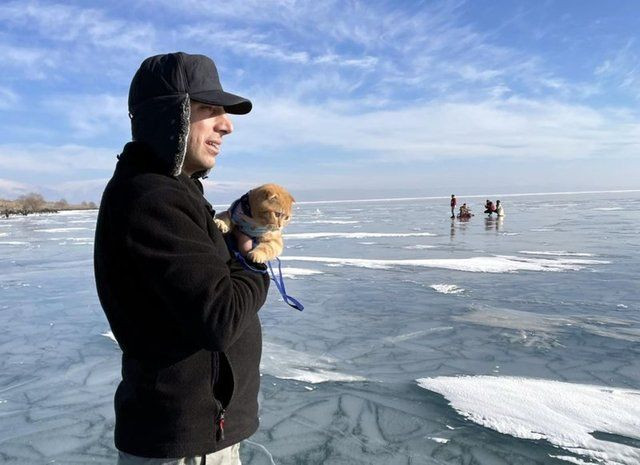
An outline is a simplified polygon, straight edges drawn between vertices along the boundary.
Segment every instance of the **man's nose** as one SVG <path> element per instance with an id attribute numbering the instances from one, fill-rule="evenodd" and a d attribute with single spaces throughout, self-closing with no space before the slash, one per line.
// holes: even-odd
<path id="1" fill-rule="evenodd" d="M 234 128 L 231 120 L 226 112 L 225 114 L 219 116 L 216 122 L 214 129 L 217 132 L 221 133 L 222 135 L 226 135 L 232 133 Z"/>

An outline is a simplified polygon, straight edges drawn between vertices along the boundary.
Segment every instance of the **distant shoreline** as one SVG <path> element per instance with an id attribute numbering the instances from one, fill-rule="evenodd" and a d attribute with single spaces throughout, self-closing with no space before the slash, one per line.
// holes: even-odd
<path id="1" fill-rule="evenodd" d="M 97 207 L 84 207 L 76 206 L 72 208 L 54 209 L 56 208 L 44 208 L 32 210 L 24 209 L 4 209 L 0 210 L 0 219 L 5 219 L 11 216 L 26 216 L 36 214 L 52 214 L 59 213 L 63 211 L 78 211 L 97 210 Z"/>
<path id="2" fill-rule="evenodd" d="M 562 195 L 598 194 L 613 193 L 639 193 L 640 189 L 630 189 L 627 190 L 584 191 L 564 192 L 549 192 L 527 193 L 497 194 L 474 194 L 470 195 L 462 194 L 456 194 L 457 197 L 474 198 L 499 198 L 533 196 Z M 422 200 L 430 200 L 449 199 L 451 196 L 424 196 L 422 197 L 383 198 L 361 199 L 338 200 L 300 201 L 295 204 L 319 204 L 342 203 L 388 202 Z"/>
<path id="3" fill-rule="evenodd" d="M 97 205 L 93 202 L 83 202 L 71 204 L 64 199 L 56 201 L 48 201 L 40 194 L 36 192 L 23 195 L 14 200 L 0 199 L 0 218 L 8 218 L 11 216 L 26 216 L 32 214 L 46 214 L 59 213 L 60 211 L 81 210 L 87 210 L 96 209 Z"/>

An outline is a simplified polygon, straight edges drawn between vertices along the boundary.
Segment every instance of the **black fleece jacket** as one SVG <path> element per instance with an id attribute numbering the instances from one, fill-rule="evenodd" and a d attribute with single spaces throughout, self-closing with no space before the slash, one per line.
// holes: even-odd
<path id="1" fill-rule="evenodd" d="M 113 332 L 122 350 L 122 379 L 115 396 L 116 423 L 115 442 L 119 450 L 143 457 L 181 457 L 207 454 L 239 442 L 254 433 L 258 426 L 257 403 L 261 349 L 261 326 L 257 313 L 266 298 L 269 282 L 267 275 L 244 270 L 229 254 L 224 238 L 212 221 L 213 209 L 203 196 L 201 182 L 182 174 L 172 177 L 145 144 L 133 142 L 126 145 L 114 173 L 103 194 L 96 229 L 94 261 L 98 295 Z M 225 412 L 224 431 L 219 427 L 222 408 Z"/>

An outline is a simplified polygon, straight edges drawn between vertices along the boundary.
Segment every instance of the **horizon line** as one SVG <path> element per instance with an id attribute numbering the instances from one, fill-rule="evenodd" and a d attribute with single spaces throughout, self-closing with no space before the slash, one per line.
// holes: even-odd
<path id="1" fill-rule="evenodd" d="M 456 197 L 474 198 L 507 197 L 536 196 L 555 195 L 599 194 L 602 193 L 633 193 L 640 192 L 640 189 L 628 189 L 626 190 L 614 190 L 592 191 L 578 191 L 556 192 L 510 193 L 512 194 L 484 194 L 456 195 Z M 450 196 L 424 196 L 422 197 L 410 197 L 388 198 L 357 199 L 306 201 L 294 202 L 297 204 L 311 204 L 334 203 L 341 203 L 354 202 L 358 203 L 371 202 L 390 202 L 397 201 L 420 200 L 429 200 L 450 199 Z"/>

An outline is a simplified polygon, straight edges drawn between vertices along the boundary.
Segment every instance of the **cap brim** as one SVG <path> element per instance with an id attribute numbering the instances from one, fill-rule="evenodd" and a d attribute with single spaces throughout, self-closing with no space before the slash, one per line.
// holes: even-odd
<path id="1" fill-rule="evenodd" d="M 223 107 L 227 113 L 234 114 L 246 114 L 250 112 L 252 108 L 252 104 L 250 100 L 244 98 L 224 91 L 216 90 L 209 91 L 205 91 L 188 94 L 191 99 L 199 102 Z"/>

